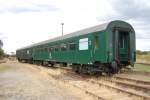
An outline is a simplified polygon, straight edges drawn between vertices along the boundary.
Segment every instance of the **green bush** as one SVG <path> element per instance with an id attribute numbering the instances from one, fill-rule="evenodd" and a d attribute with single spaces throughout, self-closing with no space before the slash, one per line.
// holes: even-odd
<path id="1" fill-rule="evenodd" d="M 139 55 L 143 55 L 150 54 L 150 51 L 142 51 L 138 50 L 135 52 Z"/>
<path id="2" fill-rule="evenodd" d="M 4 56 L 4 52 L 2 48 L 0 48 L 0 58 L 1 60 Z"/>

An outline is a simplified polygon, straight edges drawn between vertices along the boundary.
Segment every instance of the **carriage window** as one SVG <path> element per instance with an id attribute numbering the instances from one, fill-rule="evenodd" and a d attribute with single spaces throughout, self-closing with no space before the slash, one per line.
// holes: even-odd
<path id="1" fill-rule="evenodd" d="M 95 42 L 94 40 L 96 50 L 98 47 L 99 49 L 99 38 L 96 34 L 95 38 Z"/>
<path id="2" fill-rule="evenodd" d="M 29 52 L 31 51 L 27 50 L 27 54 L 31 53 Z"/>
<path id="3" fill-rule="evenodd" d="M 54 51 L 54 47 L 51 47 L 51 51 Z"/>
<path id="4" fill-rule="evenodd" d="M 58 51 L 58 48 L 56 46 L 55 51 Z"/>
<path id="5" fill-rule="evenodd" d="M 75 50 L 76 48 L 76 44 L 73 42 L 69 43 L 68 47 L 69 45 L 69 50 Z"/>
<path id="6" fill-rule="evenodd" d="M 40 52 L 40 50 L 41 49 L 37 48 L 37 52 Z"/>
<path id="7" fill-rule="evenodd" d="M 53 51 L 53 47 L 49 47 L 49 52 L 52 52 Z"/>
<path id="8" fill-rule="evenodd" d="M 79 50 L 88 50 L 88 44 L 89 46 L 88 42 L 88 38 L 83 38 L 79 40 Z"/>
<path id="9" fill-rule="evenodd" d="M 41 49 L 37 48 L 37 52 L 40 52 L 40 50 Z"/>
<path id="10" fill-rule="evenodd" d="M 120 35 L 119 36 L 119 46 L 120 48 L 124 48 L 124 35 L 122 34 Z"/>
<path id="11" fill-rule="evenodd" d="M 39 48 L 35 49 L 38 51 L 36 52 L 39 52 Z"/>
<path id="12" fill-rule="evenodd" d="M 59 51 L 59 47 L 57 46 L 53 49 L 55 49 L 55 51 Z"/>
<path id="13" fill-rule="evenodd" d="M 61 51 L 65 51 L 67 48 L 66 44 L 61 44 Z"/>
<path id="14" fill-rule="evenodd" d="M 41 47 L 40 52 L 43 52 L 44 50 L 44 48 L 42 48 Z"/>
<path id="15" fill-rule="evenodd" d="M 44 51 L 47 52 L 49 50 L 46 48 L 44 48 Z"/>

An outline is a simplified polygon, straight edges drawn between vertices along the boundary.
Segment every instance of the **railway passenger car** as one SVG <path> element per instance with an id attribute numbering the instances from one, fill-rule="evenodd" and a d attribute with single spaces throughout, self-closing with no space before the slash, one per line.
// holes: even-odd
<path id="1" fill-rule="evenodd" d="M 16 52 L 17 57 L 19 61 L 24 61 L 32 63 L 40 63 L 46 65 L 50 64 L 53 65 L 56 63 L 60 63 L 64 65 L 71 64 L 73 68 L 76 72 L 80 72 L 89 73 L 98 72 L 115 73 L 119 71 L 120 69 L 129 65 L 134 66 L 134 63 L 136 59 L 135 36 L 135 32 L 132 26 L 128 23 L 123 21 L 118 20 L 114 21 L 113 21 L 85 29 L 75 32 L 62 36 L 52 39 L 51 39 L 38 43 L 19 49 Z"/>

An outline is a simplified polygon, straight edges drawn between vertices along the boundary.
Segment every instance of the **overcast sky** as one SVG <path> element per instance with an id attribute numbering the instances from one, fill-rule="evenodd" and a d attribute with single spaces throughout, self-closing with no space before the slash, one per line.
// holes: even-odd
<path id="1" fill-rule="evenodd" d="M 0 38 L 4 43 L 3 49 L 8 53 L 15 52 L 16 49 L 35 43 L 48 39 L 56 37 L 61 35 L 61 23 L 64 22 L 64 35 L 81 29 L 100 24 L 113 20 L 123 20 L 129 22 L 134 28 L 136 32 L 136 39 L 137 49 L 142 50 L 150 50 L 150 4 L 149 0 L 0 0 Z"/>

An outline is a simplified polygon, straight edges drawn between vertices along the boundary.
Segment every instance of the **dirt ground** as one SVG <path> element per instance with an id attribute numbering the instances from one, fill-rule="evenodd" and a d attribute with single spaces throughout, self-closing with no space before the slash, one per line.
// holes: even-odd
<path id="1" fill-rule="evenodd" d="M 125 94 L 110 90 L 109 89 L 104 87 L 100 87 L 89 82 L 88 84 L 85 80 L 80 80 L 77 78 L 71 77 L 69 73 L 68 74 L 66 70 L 58 69 L 60 68 L 55 68 L 39 66 L 31 64 L 23 63 L 19 63 L 16 61 L 8 61 L 5 63 L 0 64 L 0 100 L 96 100 L 96 98 L 92 96 L 85 93 L 86 92 L 72 85 L 80 85 L 84 90 L 85 88 L 93 92 L 94 93 L 99 93 L 96 95 L 99 95 L 103 97 L 109 98 L 109 100 L 116 100 L 115 98 L 122 100 L 124 97 L 124 100 L 138 100 L 133 98 L 135 97 L 130 97 L 129 95 L 125 95 Z M 115 76 L 120 76 L 129 78 L 133 78 L 141 80 L 150 81 L 149 73 L 148 75 L 143 74 L 127 73 L 121 73 L 123 74 L 118 74 Z"/>
<path id="2" fill-rule="evenodd" d="M 95 98 L 90 97 L 82 91 L 79 90 L 70 86 L 64 85 L 55 80 L 51 77 L 46 74 L 47 73 L 42 72 L 38 69 L 31 67 L 31 65 L 27 64 L 23 64 L 16 62 L 8 62 L 6 63 L 0 64 L 0 67 L 5 67 L 4 70 L 0 71 L 0 100 L 92 100 Z"/>

